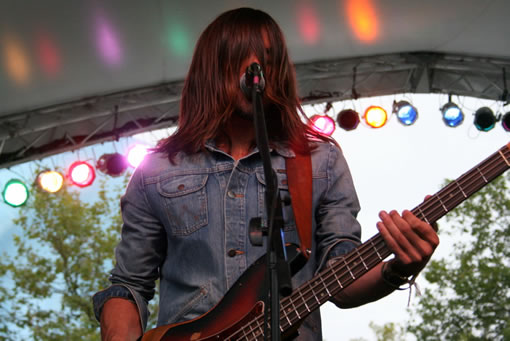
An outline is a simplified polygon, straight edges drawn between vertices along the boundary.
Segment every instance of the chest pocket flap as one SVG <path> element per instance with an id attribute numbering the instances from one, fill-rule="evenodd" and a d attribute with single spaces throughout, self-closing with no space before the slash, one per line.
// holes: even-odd
<path id="1" fill-rule="evenodd" d="M 207 174 L 199 174 L 197 175 L 181 175 L 163 179 L 158 182 L 157 189 L 162 198 L 165 208 L 167 221 L 170 228 L 168 232 L 173 235 L 179 236 L 191 234 L 203 226 L 207 225 L 208 217 L 206 187 L 208 176 Z"/>

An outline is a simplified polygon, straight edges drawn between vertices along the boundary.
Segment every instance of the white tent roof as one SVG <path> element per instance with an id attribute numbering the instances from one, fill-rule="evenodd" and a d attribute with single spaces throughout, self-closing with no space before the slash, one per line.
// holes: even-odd
<path id="1" fill-rule="evenodd" d="M 130 0 L 73 2 L 64 0 L 36 1 L 0 1 L 0 41 L 1 45 L 0 90 L 0 168 L 91 144 L 173 124 L 177 114 L 180 91 L 198 35 L 212 19 L 225 10 L 245 6 L 263 9 L 275 18 L 285 33 L 291 56 L 296 64 L 301 95 L 304 101 L 321 101 L 352 98 L 353 89 L 360 97 L 405 92 L 442 92 L 501 100 L 510 74 L 510 26 L 506 20 L 510 9 L 510 1 L 450 0 L 409 1 L 403 0 L 271 0 L 172 1 L 154 0 L 138 1 Z"/>

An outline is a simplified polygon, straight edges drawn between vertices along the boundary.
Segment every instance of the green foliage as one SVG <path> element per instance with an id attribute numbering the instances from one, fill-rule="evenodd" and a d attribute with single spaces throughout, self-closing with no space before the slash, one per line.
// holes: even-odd
<path id="1" fill-rule="evenodd" d="M 433 290 L 427 290 L 419 300 L 407 329 L 420 340 L 510 340 L 510 194 L 509 190 L 510 172 L 507 172 L 450 213 L 446 218 L 450 229 L 439 231 L 457 238 L 451 254 L 447 259 L 431 261 L 424 272 L 426 280 L 433 284 Z"/>
<path id="2" fill-rule="evenodd" d="M 20 208 L 19 217 L 13 220 L 20 232 L 14 236 L 15 252 L 11 255 L 4 254 L 0 259 L 0 321 L 0 339 L 19 340 L 21 334 L 27 334 L 25 339 L 44 340 L 100 340 L 99 324 L 95 319 L 91 302 L 91 296 L 100 289 L 109 286 L 108 275 L 114 264 L 114 249 L 120 238 L 121 219 L 119 205 L 119 199 L 127 180 L 126 176 L 123 184 L 113 187 L 102 180 L 95 202 L 88 203 L 80 199 L 79 191 L 64 188 L 53 194 L 39 190 L 34 186 L 31 191 L 32 197 L 25 207 Z"/>
<path id="3" fill-rule="evenodd" d="M 377 341 L 399 341 L 404 340 L 402 327 L 397 324 L 392 322 L 384 324 L 382 327 L 370 321 L 369 326 L 375 334 Z"/>

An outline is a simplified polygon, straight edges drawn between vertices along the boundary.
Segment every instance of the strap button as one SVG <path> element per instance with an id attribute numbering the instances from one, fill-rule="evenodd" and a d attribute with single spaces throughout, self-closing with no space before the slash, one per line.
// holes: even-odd
<path id="1" fill-rule="evenodd" d="M 227 253 L 228 256 L 231 257 L 235 257 L 237 254 L 238 253 L 237 250 L 233 249 L 230 249 Z"/>

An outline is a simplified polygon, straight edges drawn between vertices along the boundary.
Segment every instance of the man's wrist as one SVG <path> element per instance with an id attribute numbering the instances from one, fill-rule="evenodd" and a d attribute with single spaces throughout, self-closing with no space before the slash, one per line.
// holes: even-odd
<path id="1" fill-rule="evenodd" d="M 384 263 L 381 269 L 381 276 L 384 282 L 391 287 L 395 289 L 403 290 L 408 288 L 401 288 L 402 285 L 412 282 L 411 281 L 408 276 L 402 273 L 399 269 L 394 266 L 394 261 Z"/>

